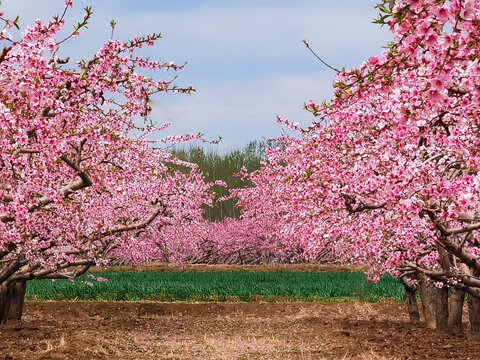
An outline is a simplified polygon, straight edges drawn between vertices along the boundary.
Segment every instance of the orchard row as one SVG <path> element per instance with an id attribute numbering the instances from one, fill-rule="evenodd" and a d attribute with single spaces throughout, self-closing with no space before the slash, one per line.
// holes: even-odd
<path id="1" fill-rule="evenodd" d="M 480 2 L 472 0 L 381 0 L 377 7 L 381 13 L 377 22 L 390 28 L 394 39 L 379 56 L 373 56 L 356 68 L 338 71 L 334 82 L 335 98 L 321 104 L 309 100 L 304 107 L 316 117 L 309 128 L 303 129 L 283 118 L 277 120 L 296 132 L 296 136 L 282 135 L 267 151 L 260 170 L 242 169 L 239 176 L 250 186 L 231 189 L 222 199 L 215 199 L 213 186 L 226 186 L 223 181 L 206 181 L 199 167 L 158 149 L 149 138 L 159 138 L 168 126 L 153 127 L 150 120 L 150 98 L 158 93 L 171 91 L 189 93 L 193 90 L 145 76 L 145 71 L 180 70 L 178 65 L 138 58 L 135 53 L 140 47 L 153 45 L 161 35 L 153 34 L 124 43 L 111 39 L 89 59 L 72 66 L 57 56 L 59 48 L 87 25 L 92 13 L 88 7 L 84 17 L 67 38 L 58 38 L 66 12 L 45 23 L 39 20 L 16 37 L 12 30 L 16 23 L 6 18 L 0 38 L 5 45 L 0 56 L 0 199 L 0 321 L 6 321 L 13 295 L 28 280 L 44 278 L 71 278 L 81 275 L 93 265 L 106 263 L 111 257 L 135 263 L 158 259 L 180 262 L 190 258 L 252 254 L 260 254 L 270 261 L 310 261 L 325 255 L 340 261 L 368 266 L 368 276 L 377 281 L 385 272 L 402 279 L 406 287 L 413 321 L 419 318 L 415 292 L 420 289 L 428 327 L 461 328 L 464 296 L 469 293 L 470 319 L 473 331 L 480 331 L 480 248 L 478 240 L 480 225 L 480 43 Z M 204 205 L 236 197 L 241 217 L 212 223 L 203 219 Z M 157 142 L 175 143 L 200 138 L 195 134 L 182 136 L 165 136 Z M 454 300 L 448 310 L 448 288 Z M 74 4 L 65 1 L 65 11 Z"/>

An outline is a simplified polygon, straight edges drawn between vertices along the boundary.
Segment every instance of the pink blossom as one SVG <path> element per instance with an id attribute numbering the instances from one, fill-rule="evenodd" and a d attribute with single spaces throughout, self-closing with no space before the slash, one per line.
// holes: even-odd
<path id="1" fill-rule="evenodd" d="M 443 100 L 443 96 L 438 90 L 434 89 L 431 89 L 427 91 L 427 95 L 429 100 L 436 101 L 441 101 Z"/>
<path id="2" fill-rule="evenodd" d="M 48 278 L 55 277 L 73 279 L 95 264 L 105 264 L 112 255 L 138 262 L 165 258 L 167 251 L 175 252 L 174 260 L 179 262 L 196 251 L 194 244 L 185 243 L 186 238 L 173 236 L 183 230 L 191 223 L 202 223 L 203 204 L 212 205 L 211 183 L 207 183 L 198 166 L 177 159 L 169 153 L 153 148 L 148 139 L 152 133 L 163 141 L 181 142 L 201 138 L 199 134 L 162 136 L 167 126 L 157 128 L 149 125 L 140 130 L 134 120 L 151 114 L 146 95 L 173 88 L 172 81 L 155 81 L 141 71 L 145 69 L 156 70 L 173 65 L 134 57 L 135 62 L 130 61 L 130 52 L 134 53 L 143 43 L 155 40 L 159 35 L 153 35 L 122 44 L 117 41 L 109 41 L 102 46 L 92 61 L 78 65 L 61 62 L 51 55 L 57 48 L 63 21 L 43 23 L 38 18 L 33 25 L 22 32 L 22 37 L 9 45 L 8 53 L 0 63 L 0 113 L 0 152 L 0 248 L 9 250 L 2 257 L 0 268 L 11 265 L 11 276 L 17 279 L 30 279 L 41 274 Z M 107 279 L 91 275 L 88 279 L 103 282 Z M 115 93 L 115 105 L 105 99 Z M 65 1 L 67 7 L 73 6 L 72 1 Z M 93 286 L 93 282 L 85 281 L 86 286 Z M 15 261 L 20 255 L 22 263 Z"/>
<path id="3" fill-rule="evenodd" d="M 480 252 L 478 244 L 471 238 L 463 248 L 467 254 L 461 259 L 449 249 L 447 240 L 460 241 L 455 232 L 463 239 L 470 230 L 478 239 L 480 211 L 479 203 L 480 183 L 477 165 L 480 161 L 478 127 L 479 97 L 480 66 L 477 59 L 480 23 L 470 20 L 479 15 L 477 1 L 443 2 L 416 0 L 398 0 L 393 11 L 403 16 L 390 19 L 390 26 L 395 42 L 382 53 L 382 66 L 378 66 L 377 57 L 372 57 L 357 69 L 348 69 L 339 73 L 334 87 L 335 99 L 315 109 L 318 117 L 307 130 L 297 129 L 297 138 L 286 136 L 277 139 L 283 147 L 267 150 L 268 160 L 260 171 L 245 175 L 254 187 L 232 192 L 238 197 L 244 218 L 270 221 L 268 232 L 275 243 L 295 244 L 300 249 L 328 250 L 344 261 L 367 265 L 372 277 L 388 272 L 398 277 L 409 262 L 431 274 L 444 274 L 433 279 L 441 286 L 462 284 L 439 260 L 437 245 L 446 242 L 444 248 L 457 261 L 469 264 L 468 258 Z M 359 85 L 358 74 L 369 74 Z M 279 122 L 288 126 L 291 122 L 278 117 Z M 304 107 L 314 109 L 310 100 Z M 445 25 L 451 18 L 455 23 Z"/>
<path id="4" fill-rule="evenodd" d="M 448 85 L 448 78 L 445 76 L 438 76 L 432 80 L 431 81 L 430 83 L 432 88 L 433 89 L 439 92 L 442 92 Z"/>
<path id="5" fill-rule="evenodd" d="M 435 8 L 434 13 L 434 14 L 437 18 L 439 20 L 443 22 L 447 21 L 449 17 L 449 11 L 447 7 L 440 6 L 440 7 Z"/>
<path id="6" fill-rule="evenodd" d="M 369 60 L 369 64 L 372 66 L 374 66 L 378 64 L 379 60 L 377 56 L 372 56 L 374 57 L 370 57 Z"/>

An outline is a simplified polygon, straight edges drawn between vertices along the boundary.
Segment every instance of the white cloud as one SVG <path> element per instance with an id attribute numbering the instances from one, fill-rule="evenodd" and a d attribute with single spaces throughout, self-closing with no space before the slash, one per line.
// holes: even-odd
<path id="1" fill-rule="evenodd" d="M 140 34 L 162 32 L 165 37 L 153 48 L 147 48 L 142 51 L 150 57 L 181 62 L 188 59 L 189 65 L 180 74 L 179 85 L 193 83 L 198 92 L 190 97 L 182 96 L 159 96 L 156 101 L 153 117 L 161 121 L 172 121 L 171 133 L 184 133 L 201 131 L 211 138 L 218 134 L 225 136 L 224 147 L 244 143 L 250 139 L 277 136 L 281 131 L 275 120 L 277 113 L 296 122 L 307 123 L 311 117 L 302 108 L 304 102 L 312 98 L 321 101 L 331 97 L 332 74 L 305 49 L 301 41 L 306 38 L 321 57 L 337 67 L 358 65 L 369 56 L 377 54 L 390 39 L 389 32 L 371 23 L 376 13 L 373 0 L 364 1 L 360 7 L 358 0 L 341 1 L 352 6 L 338 7 L 333 2 L 304 5 L 305 1 L 295 1 L 286 6 L 275 6 L 276 2 L 266 2 L 264 6 L 242 7 L 232 0 L 232 6 L 212 7 L 178 8 L 171 12 L 157 5 L 150 11 L 126 11 L 126 6 L 116 6 L 120 1 L 101 0 L 93 3 L 94 16 L 88 29 L 83 31 L 82 36 L 68 43 L 61 55 L 70 55 L 76 60 L 90 57 L 110 35 L 109 21 L 113 18 L 117 21 L 116 37 L 126 40 Z M 23 28 L 38 17 L 45 19 L 63 10 L 63 0 L 3 0 L 2 11 L 9 15 L 21 14 Z M 84 16 L 82 7 L 93 1 L 77 0 L 75 10 L 69 11 L 67 29 Z"/>
<path id="2" fill-rule="evenodd" d="M 362 59 L 370 54 L 379 52 L 381 46 L 390 40 L 389 32 L 371 23 L 375 11 L 366 6 L 364 11 L 351 11 L 344 9 L 323 11 L 319 8 L 312 10 L 299 6 L 295 8 L 259 8 L 245 9 L 229 8 L 215 9 L 211 8 L 199 10 L 195 12 L 157 12 L 127 16 L 123 14 L 114 14 L 119 23 L 118 34 L 124 38 L 130 37 L 133 23 L 137 32 L 144 33 L 160 31 L 166 35 L 160 46 L 173 54 L 194 60 L 198 59 L 203 62 L 233 61 L 236 65 L 243 62 L 250 65 L 256 62 L 262 63 L 268 61 L 282 61 L 282 59 L 301 59 L 307 57 L 301 41 L 306 38 L 323 57 L 340 62 L 338 66 L 352 66 L 352 58 Z M 292 69 L 300 64 L 291 63 Z"/>
<path id="3" fill-rule="evenodd" d="M 325 11 L 320 3 L 315 7 L 305 7 L 300 0 L 297 6 L 280 6 L 241 8 L 235 6 L 218 8 L 209 7 L 192 10 L 187 8 L 183 11 L 120 12 L 125 7 L 116 7 L 112 1 L 101 1 L 93 4 L 94 15 L 89 28 L 69 49 L 81 55 L 93 53 L 102 42 L 108 39 L 110 31 L 108 23 L 111 18 L 116 18 L 117 24 L 116 36 L 127 39 L 139 34 L 162 32 L 165 36 L 156 49 L 148 51 L 159 56 L 174 57 L 181 61 L 200 62 L 204 65 L 210 63 L 215 64 L 228 61 L 238 64 L 242 62 L 250 67 L 253 63 L 280 62 L 284 59 L 307 59 L 307 54 L 300 41 L 306 38 L 321 56 L 340 67 L 353 65 L 370 54 L 378 53 L 381 45 L 390 40 L 389 31 L 371 23 L 377 11 L 372 8 L 372 1 L 366 1 L 359 11 L 360 6 L 334 9 L 331 3 Z M 23 27 L 37 17 L 46 18 L 62 11 L 63 1 L 35 0 L 35 7 L 30 0 L 4 0 L 2 9 L 8 14 L 21 14 Z M 87 0 L 78 0 L 74 11 L 69 10 L 67 29 L 71 29 L 71 25 L 83 15 L 82 7 L 88 4 Z M 291 63 L 292 69 L 301 64 Z"/>
<path id="4" fill-rule="evenodd" d="M 307 126 L 311 120 L 311 114 L 303 109 L 303 104 L 310 99 L 318 101 L 326 100 L 332 97 L 331 83 L 332 75 L 328 73 L 310 73 L 308 74 L 293 74 L 262 78 L 253 81 L 236 84 L 217 86 L 213 86 L 203 89 L 189 97 L 177 95 L 168 99 L 159 97 L 154 103 L 153 118 L 159 122 L 172 122 L 171 132 L 180 133 L 194 132 L 199 131 L 205 133 L 207 138 L 213 138 L 218 135 L 224 137 L 224 147 L 244 144 L 250 140 L 276 137 L 280 135 L 280 127 L 276 122 L 276 116 L 280 115 Z"/>

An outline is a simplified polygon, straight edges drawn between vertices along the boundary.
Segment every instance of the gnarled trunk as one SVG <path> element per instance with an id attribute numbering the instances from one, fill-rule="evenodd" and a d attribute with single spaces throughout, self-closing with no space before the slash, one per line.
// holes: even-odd
<path id="1" fill-rule="evenodd" d="M 422 275 L 419 282 L 419 290 L 425 317 L 425 323 L 427 328 L 443 330 L 448 330 L 448 288 L 437 288 L 432 280 L 426 276 Z"/>
<path id="2" fill-rule="evenodd" d="M 10 307 L 11 299 L 11 286 L 9 283 L 5 282 L 1 284 L 0 285 L 0 324 L 4 324 L 7 320 Z"/>
<path id="3" fill-rule="evenodd" d="M 402 282 L 403 284 L 405 289 L 406 295 L 406 299 L 407 309 L 409 314 L 410 322 L 414 324 L 418 324 L 420 321 L 420 317 L 418 304 L 417 299 L 417 288 L 408 284 L 403 281 Z"/>
<path id="4" fill-rule="evenodd" d="M 469 316 L 470 326 L 472 333 L 480 333 L 480 299 L 477 298 L 469 294 L 468 299 L 468 304 Z"/>
<path id="5" fill-rule="evenodd" d="M 465 292 L 461 290 L 456 288 L 452 288 L 452 293 L 449 305 L 449 316 L 448 325 L 450 329 L 455 332 L 459 332 L 463 331 L 462 318 L 463 309 L 465 294 Z"/>
<path id="6" fill-rule="evenodd" d="M 25 281 L 9 283 L 11 282 L 5 282 L 0 285 L 0 324 L 4 324 L 10 319 L 20 320 L 22 315 L 26 285 Z"/>
<path id="7" fill-rule="evenodd" d="M 21 320 L 22 315 L 26 289 L 26 281 L 18 281 L 11 285 L 11 296 L 9 309 L 8 314 L 8 320 Z"/>

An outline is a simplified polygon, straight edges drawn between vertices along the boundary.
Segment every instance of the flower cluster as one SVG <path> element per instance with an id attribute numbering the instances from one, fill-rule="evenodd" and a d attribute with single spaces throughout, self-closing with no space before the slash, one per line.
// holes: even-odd
<path id="1" fill-rule="evenodd" d="M 310 101 L 305 106 L 317 119 L 308 130 L 300 131 L 300 139 L 285 137 L 279 139 L 284 148 L 270 149 L 269 161 L 262 170 L 249 176 L 255 187 L 237 192 L 245 213 L 273 219 L 278 236 L 287 241 L 297 242 L 314 252 L 328 247 L 342 260 L 369 265 L 372 276 L 388 272 L 399 276 L 419 271 L 446 285 L 468 286 L 471 293 L 480 295 L 480 279 L 464 276 L 461 263 L 480 271 L 478 239 L 480 226 L 480 87 L 480 3 L 476 1 L 397 0 L 382 2 L 378 7 L 385 13 L 378 21 L 389 26 L 395 39 L 381 55 L 372 57 L 356 68 L 339 72 L 335 84 L 335 99 L 321 105 Z"/>
<path id="2" fill-rule="evenodd" d="M 170 81 L 156 81 L 137 72 L 143 68 L 151 70 L 181 68 L 171 64 L 139 59 L 131 54 L 145 43 L 152 45 L 161 36 L 153 34 L 127 43 L 109 40 L 89 59 L 69 68 L 67 59 L 59 59 L 56 54 L 61 44 L 86 26 L 92 10 L 86 7 L 86 15 L 70 36 L 63 40 L 55 39 L 64 24 L 63 15 L 45 23 L 40 20 L 22 32 L 20 40 L 13 40 L 13 35 L 3 32 L 0 38 L 5 45 L 0 56 L 0 264 L 0 286 L 27 279 L 73 277 L 81 274 L 94 264 L 104 263 L 114 251 L 139 261 L 161 255 L 155 241 L 163 237 L 166 228 L 186 224 L 202 218 L 200 205 L 211 201 L 208 184 L 196 166 L 182 162 L 181 170 L 172 155 L 151 148 L 145 136 L 156 130 L 150 125 L 138 126 L 142 119 L 147 119 L 151 111 L 150 98 L 153 94 L 174 89 Z M 190 135 L 168 137 L 176 142 L 198 137 Z M 73 6 L 72 1 L 65 1 L 66 8 Z M 11 27 L 9 20 L 5 20 L 7 29 Z"/>

